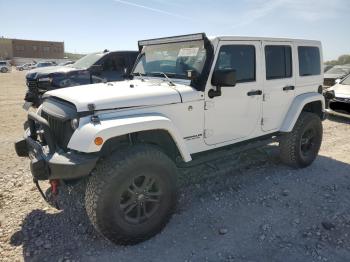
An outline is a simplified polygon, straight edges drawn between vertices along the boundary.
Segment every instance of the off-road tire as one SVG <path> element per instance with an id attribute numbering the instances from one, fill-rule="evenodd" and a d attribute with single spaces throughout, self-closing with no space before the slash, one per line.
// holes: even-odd
<path id="1" fill-rule="evenodd" d="M 323 130 L 321 120 L 319 116 L 313 113 L 307 112 L 302 112 L 299 117 L 292 131 L 280 137 L 279 145 L 280 151 L 280 157 L 282 162 L 294 168 L 303 168 L 308 166 L 314 161 L 318 154 L 321 144 L 322 140 Z M 314 133 L 313 141 L 310 145 L 310 148 L 307 155 L 303 154 L 302 149 L 302 138 L 305 133 L 310 131 Z"/>
<path id="2" fill-rule="evenodd" d="M 8 72 L 8 69 L 5 67 L 1 68 L 0 71 L 1 73 L 5 73 Z"/>
<path id="3" fill-rule="evenodd" d="M 149 145 L 136 145 L 112 155 L 99 161 L 88 182 L 85 194 L 85 207 L 89 218 L 96 230 L 109 240 L 115 243 L 124 245 L 135 244 L 150 238 L 160 232 L 169 220 L 174 211 L 177 200 L 177 188 L 176 184 L 177 176 L 177 169 L 173 161 L 164 153 L 156 147 Z M 160 186 L 162 194 L 159 201 L 159 207 L 147 220 L 137 225 L 129 223 L 120 205 L 123 192 L 128 186 L 130 182 L 135 182 L 134 178 L 144 173 L 151 174 L 161 186 Z"/>

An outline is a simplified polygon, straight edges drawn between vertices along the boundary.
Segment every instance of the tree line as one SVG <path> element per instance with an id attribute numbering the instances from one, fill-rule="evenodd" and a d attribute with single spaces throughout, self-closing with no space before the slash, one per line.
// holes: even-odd
<path id="1" fill-rule="evenodd" d="M 325 64 L 330 65 L 339 65 L 350 64 L 350 55 L 342 55 L 340 56 L 339 56 L 337 60 L 326 61 Z"/>

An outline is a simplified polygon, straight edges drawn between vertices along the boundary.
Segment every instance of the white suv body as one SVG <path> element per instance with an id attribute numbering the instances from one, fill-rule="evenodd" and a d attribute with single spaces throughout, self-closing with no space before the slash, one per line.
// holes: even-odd
<path id="1" fill-rule="evenodd" d="M 67 183 L 81 178 L 88 180 L 85 192 L 85 206 L 90 219 L 96 229 L 113 242 L 125 244 L 135 243 L 147 239 L 161 230 L 172 214 L 176 201 L 176 167 L 207 160 L 209 156 L 216 157 L 219 150 L 258 142 L 279 141 L 281 160 L 292 167 L 305 167 L 311 164 L 317 156 L 322 140 L 322 122 L 324 118 L 325 105 L 322 89 L 323 76 L 321 43 L 317 41 L 267 38 L 239 37 L 228 36 L 208 38 L 203 34 L 181 36 L 139 41 L 140 53 L 129 80 L 72 87 L 47 92 L 43 103 L 36 114 L 29 112 L 28 117 L 28 128 L 25 133 L 25 139 L 15 143 L 17 155 L 31 157 L 31 171 L 35 180 L 51 180 L 52 192 L 56 192 L 57 180 Z"/>
<path id="2" fill-rule="evenodd" d="M 130 132 L 125 127 L 125 120 L 118 119 L 129 116 L 127 126 L 134 131 L 145 130 L 145 122 L 149 129 L 165 129 L 173 136 L 185 161 L 190 161 L 192 154 L 254 138 L 279 131 L 284 132 L 291 131 L 301 111 L 306 104 L 315 101 L 320 101 L 324 112 L 324 101 L 318 89 L 322 84 L 323 79 L 322 74 L 309 76 L 300 76 L 298 62 L 298 47 L 303 46 L 317 47 L 321 53 L 321 43 L 317 41 L 263 38 L 225 37 L 216 37 L 211 39 L 215 54 L 214 61 L 218 59 L 219 51 L 222 46 L 238 46 L 247 45 L 255 48 L 256 80 L 237 83 L 235 87 L 223 87 L 221 96 L 213 98 L 208 98 L 208 90 L 215 88 L 208 80 L 205 88 L 205 92 L 199 91 L 189 85 L 190 81 L 171 79 L 177 85 L 171 88 L 163 78 L 155 77 L 144 77 L 143 82 L 136 76 L 134 80 L 121 82 L 105 83 L 49 92 L 48 95 L 61 98 L 74 104 L 79 111 L 86 111 L 88 103 L 94 103 L 96 107 L 96 113 L 102 121 L 100 125 L 92 124 L 89 117 L 80 118 L 80 128 L 76 130 L 67 147 L 82 152 L 95 152 L 100 150 L 100 146 L 95 145 L 93 138 L 98 136 L 103 137 L 105 141 L 115 136 Z M 291 48 L 293 61 L 292 76 L 287 78 L 273 79 L 266 79 L 265 58 L 265 46 L 287 46 Z M 263 94 L 250 96 L 246 94 L 260 89 Z M 293 85 L 295 90 L 282 90 Z M 209 74 L 212 75 L 214 68 L 213 65 Z M 118 110 L 104 110 L 122 108 Z"/>

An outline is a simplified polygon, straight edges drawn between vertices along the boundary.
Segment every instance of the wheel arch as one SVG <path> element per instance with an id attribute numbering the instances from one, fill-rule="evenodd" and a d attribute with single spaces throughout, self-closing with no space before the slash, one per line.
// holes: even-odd
<path id="1" fill-rule="evenodd" d="M 325 109 L 325 103 L 323 95 L 316 93 L 307 93 L 295 97 L 285 117 L 280 130 L 282 132 L 291 132 L 301 112 L 311 112 L 317 114 L 323 121 Z"/>
<path id="2" fill-rule="evenodd" d="M 126 117 L 114 119 L 101 120 L 99 124 L 87 123 L 77 130 L 74 133 L 68 145 L 69 148 L 75 150 L 88 153 L 91 152 L 99 152 L 104 153 L 112 150 L 116 150 L 117 145 L 135 143 L 147 143 L 155 145 L 161 148 L 166 154 L 175 159 L 179 154 L 183 161 L 187 162 L 192 160 L 191 156 L 183 139 L 180 133 L 170 119 L 162 115 L 140 115 L 138 116 Z M 93 140 L 97 137 L 102 137 L 104 141 L 103 146 L 96 146 Z"/>

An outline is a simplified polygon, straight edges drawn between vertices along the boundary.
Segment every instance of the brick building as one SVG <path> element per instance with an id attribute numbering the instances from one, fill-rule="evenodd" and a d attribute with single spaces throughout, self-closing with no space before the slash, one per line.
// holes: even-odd
<path id="1" fill-rule="evenodd" d="M 46 59 L 64 59 L 64 42 L 42 41 L 28 40 L 16 39 L 0 38 L 0 59 L 12 60 L 21 59 L 39 59 L 37 60 Z"/>

